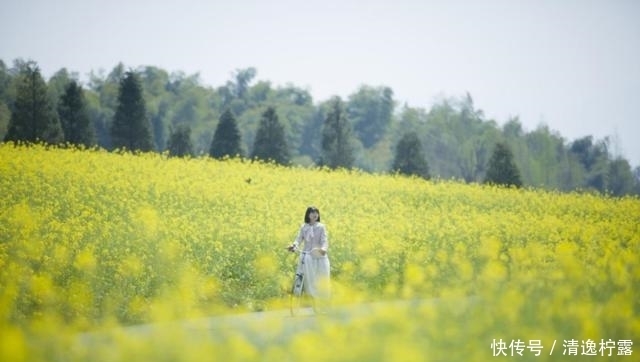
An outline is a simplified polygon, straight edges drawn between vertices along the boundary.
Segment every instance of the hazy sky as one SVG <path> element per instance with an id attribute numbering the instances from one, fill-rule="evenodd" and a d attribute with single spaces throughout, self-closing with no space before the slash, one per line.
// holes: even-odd
<path id="1" fill-rule="evenodd" d="M 15 58 L 37 61 L 46 79 L 62 67 L 79 73 L 82 80 L 90 70 L 109 72 L 119 62 L 132 69 L 143 65 L 158 66 L 170 72 L 200 73 L 204 85 L 219 86 L 230 80 L 233 70 L 254 66 L 257 70 L 257 80 L 269 80 L 276 86 L 291 83 L 309 90 L 317 103 L 334 95 L 346 97 L 363 84 L 392 87 L 397 101 L 428 109 L 441 96 L 458 97 L 470 92 L 476 106 L 501 125 L 512 116 L 518 116 L 528 132 L 544 123 L 570 141 L 588 135 L 616 139 L 611 151 L 627 158 L 633 166 L 640 166 L 640 41 L 640 0 L 441 1 L 413 0 L 374 1 L 294 0 L 184 0 L 180 1 L 92 0 L 0 0 L 0 58 L 10 66 Z"/>

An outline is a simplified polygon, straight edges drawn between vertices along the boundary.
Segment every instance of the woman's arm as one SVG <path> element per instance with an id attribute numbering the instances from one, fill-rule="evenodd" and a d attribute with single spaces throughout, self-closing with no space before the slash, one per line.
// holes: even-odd
<path id="1" fill-rule="evenodd" d="M 327 254 L 329 246 L 328 238 L 328 234 L 325 226 L 323 224 L 322 228 L 321 239 L 321 246 L 322 254 L 325 255 Z"/>
<path id="2" fill-rule="evenodd" d="M 288 248 L 290 251 L 294 251 L 298 246 L 302 240 L 303 236 L 303 233 L 304 223 L 300 228 L 298 233 L 296 237 L 293 242 Z"/>

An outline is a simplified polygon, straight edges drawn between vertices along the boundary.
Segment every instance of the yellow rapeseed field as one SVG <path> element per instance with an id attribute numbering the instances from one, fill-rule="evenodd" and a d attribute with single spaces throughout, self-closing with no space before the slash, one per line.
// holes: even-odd
<path id="1" fill-rule="evenodd" d="M 457 361 L 516 360 L 529 361 L 638 360 L 640 337 L 640 201 L 637 197 L 613 198 L 586 193 L 567 194 L 537 190 L 513 189 L 340 170 L 289 168 L 246 160 L 180 159 L 160 155 L 0 144 L 0 361 L 256 361 Z M 332 309 L 326 315 L 295 318 L 281 316 L 297 259 L 283 250 L 294 238 L 308 205 L 318 206 L 329 233 L 332 280 Z M 176 322 L 201 321 L 190 327 Z"/>

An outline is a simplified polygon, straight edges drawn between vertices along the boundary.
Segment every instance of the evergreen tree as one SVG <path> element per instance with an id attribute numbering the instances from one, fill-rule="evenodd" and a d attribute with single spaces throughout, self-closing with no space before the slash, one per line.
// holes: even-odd
<path id="1" fill-rule="evenodd" d="M 521 187 L 522 183 L 519 171 L 513 159 L 513 155 L 510 149 L 505 143 L 499 142 L 496 146 L 489 161 L 488 168 L 484 182 L 484 183 Z"/>
<path id="2" fill-rule="evenodd" d="M 10 72 L 4 62 L 0 58 L 0 140 L 4 139 L 7 132 L 11 116 L 11 112 L 9 106 L 13 99 L 10 94 L 10 89 L 14 81 L 14 76 Z"/>
<path id="3" fill-rule="evenodd" d="M 140 82 L 137 76 L 132 71 L 126 72 L 120 83 L 118 98 L 118 104 L 111 129 L 112 145 L 115 148 L 124 148 L 129 150 L 152 151 L 154 144 L 152 137 L 150 121 L 147 116 L 145 103 Z"/>
<path id="4" fill-rule="evenodd" d="M 167 149 L 170 155 L 180 157 L 189 156 L 193 156 L 193 145 L 191 139 L 191 128 L 186 124 L 179 124 L 175 129 L 171 130 L 169 139 L 167 143 Z"/>
<path id="5" fill-rule="evenodd" d="M 253 151 L 251 157 L 266 160 L 272 160 L 279 164 L 288 164 L 290 160 L 290 155 L 285 136 L 285 130 L 279 120 L 274 107 L 269 107 L 263 114 L 255 137 Z"/>
<path id="6" fill-rule="evenodd" d="M 241 146 L 241 136 L 237 126 L 236 120 L 232 112 L 228 108 L 221 116 L 217 127 L 214 134 L 209 153 L 211 157 L 220 158 L 227 156 L 242 156 L 243 154 Z"/>
<path id="7" fill-rule="evenodd" d="M 354 149 L 352 143 L 352 135 L 350 125 L 346 117 L 343 104 L 339 97 L 335 97 L 331 103 L 331 107 L 323 126 L 322 135 L 322 142 L 321 165 L 325 165 L 331 168 L 336 168 L 340 167 L 347 168 L 351 168 L 355 160 L 354 155 Z"/>
<path id="8" fill-rule="evenodd" d="M 90 146 L 96 144 L 96 139 L 94 129 L 91 123 L 82 87 L 77 84 L 76 81 L 71 81 L 67 85 L 58 105 L 58 115 L 59 115 L 66 142 L 77 145 L 81 145 Z"/>
<path id="9" fill-rule="evenodd" d="M 415 133 L 406 133 L 397 144 L 395 158 L 393 163 L 392 170 L 407 175 L 416 175 L 429 180 L 429 171 L 428 164 L 424 156 L 421 142 Z"/>
<path id="10" fill-rule="evenodd" d="M 60 143 L 64 141 L 64 136 L 59 119 L 54 107 L 51 103 L 47 91 L 47 87 L 40 73 L 40 70 L 34 62 L 28 62 L 25 67 L 21 72 L 15 101 L 7 132 L 5 136 L 5 141 L 23 141 L 32 142 L 43 141 L 50 144 Z"/>

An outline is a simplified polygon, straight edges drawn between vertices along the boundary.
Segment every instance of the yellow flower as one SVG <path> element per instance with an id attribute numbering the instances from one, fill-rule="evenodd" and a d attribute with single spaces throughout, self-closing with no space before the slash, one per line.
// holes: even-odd
<path id="1" fill-rule="evenodd" d="M 283 167 L 240 159 L 214 160 L 209 158 L 175 159 L 152 153 L 128 153 L 0 144 L 0 189 L 12 191 L 3 195 L 0 211 L 0 347 L 1 360 L 45 360 L 62 355 L 71 360 L 117 359 L 122 360 L 195 360 L 207 355 L 226 360 L 320 360 L 336 358 L 349 361 L 403 359 L 487 360 L 491 339 L 542 339 L 545 345 L 555 338 L 626 338 L 640 333 L 634 287 L 640 283 L 638 218 L 640 206 L 638 197 L 618 198 L 576 193 L 554 193 L 531 189 L 515 190 L 460 183 L 454 180 L 422 180 L 356 171 Z M 312 203 L 319 207 L 328 232 L 330 245 L 332 312 L 316 318 L 288 318 L 288 297 L 297 257 L 284 251 L 296 235 L 305 208 Z M 104 331 L 113 344 L 73 344 L 80 331 Z M 129 324 L 174 321 L 168 329 L 154 323 L 147 328 L 151 344 L 142 333 L 131 339 L 131 329 L 119 328 Z M 277 321 L 243 313 L 257 310 L 279 314 Z M 207 317 L 183 329 L 182 322 Z"/>

